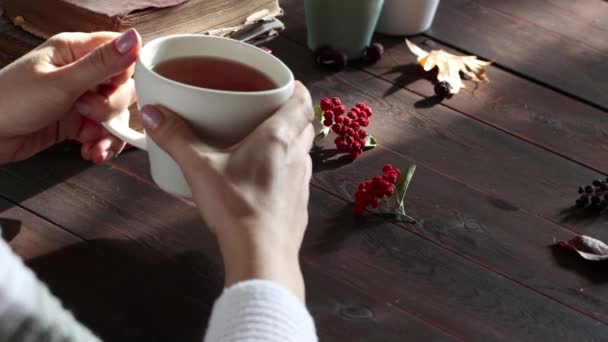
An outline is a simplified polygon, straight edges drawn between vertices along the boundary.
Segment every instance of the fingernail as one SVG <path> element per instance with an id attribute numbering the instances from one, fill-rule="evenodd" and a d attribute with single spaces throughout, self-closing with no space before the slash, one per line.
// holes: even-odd
<path id="1" fill-rule="evenodd" d="M 147 106 L 142 107 L 140 111 L 141 119 L 142 117 L 142 122 L 146 130 L 152 131 L 157 129 L 161 124 L 163 120 L 163 115 L 156 107 L 149 105 L 145 105 Z"/>
<path id="2" fill-rule="evenodd" d="M 74 104 L 76 110 L 82 115 L 86 116 L 90 116 L 92 112 L 92 107 L 86 103 L 82 102 L 76 102 L 75 105 Z"/>
<path id="3" fill-rule="evenodd" d="M 126 32 L 122 34 L 119 38 L 115 40 L 115 47 L 120 54 L 124 55 L 134 47 L 137 42 L 137 37 L 136 33 L 134 29 L 131 29 Z"/>

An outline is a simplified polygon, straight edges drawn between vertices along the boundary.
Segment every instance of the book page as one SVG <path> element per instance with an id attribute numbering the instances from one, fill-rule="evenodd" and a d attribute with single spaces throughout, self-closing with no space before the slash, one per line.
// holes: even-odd
<path id="1" fill-rule="evenodd" d="M 160 8 L 176 6 L 189 0 L 63 0 L 63 1 L 91 11 L 111 17 L 119 15 L 125 15 L 136 10 L 139 10 L 152 7 Z"/>

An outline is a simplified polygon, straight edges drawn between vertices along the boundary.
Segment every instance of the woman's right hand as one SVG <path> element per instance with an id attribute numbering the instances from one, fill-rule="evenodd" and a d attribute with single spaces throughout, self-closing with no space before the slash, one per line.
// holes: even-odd
<path id="1" fill-rule="evenodd" d="M 309 184 L 312 172 L 312 163 L 309 153 L 314 137 L 312 101 L 309 92 L 301 83 L 297 82 L 294 93 L 288 102 L 239 144 L 227 150 L 214 150 L 199 139 L 188 123 L 178 116 L 164 108 L 147 106 L 140 111 L 146 131 L 155 142 L 175 159 L 180 166 L 188 182 L 202 217 L 216 235 L 223 255 L 226 272 L 226 286 L 248 279 L 262 279 L 276 281 L 290 289 L 303 300 L 304 296 L 304 287 L 298 259 L 299 251 L 308 219 Z"/>

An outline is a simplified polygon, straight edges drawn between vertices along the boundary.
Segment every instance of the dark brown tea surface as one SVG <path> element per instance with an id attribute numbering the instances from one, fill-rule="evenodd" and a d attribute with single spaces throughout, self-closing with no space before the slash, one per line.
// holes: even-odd
<path id="1" fill-rule="evenodd" d="M 263 91 L 275 89 L 278 86 L 264 73 L 246 65 L 226 59 L 211 57 L 186 57 L 168 60 L 153 66 L 152 70 L 164 77 L 182 83 L 197 87 L 217 90 L 249 92 L 258 91 Z"/>

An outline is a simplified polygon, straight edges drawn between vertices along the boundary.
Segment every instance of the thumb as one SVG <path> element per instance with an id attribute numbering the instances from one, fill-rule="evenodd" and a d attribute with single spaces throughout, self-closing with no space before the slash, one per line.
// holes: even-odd
<path id="1" fill-rule="evenodd" d="M 161 106 L 146 105 L 142 107 L 139 113 L 146 132 L 158 146 L 168 153 L 180 166 L 185 173 L 194 162 L 201 159 L 205 159 L 210 162 L 210 158 L 201 158 L 204 157 L 210 157 L 211 154 L 203 154 L 202 151 L 209 150 L 196 134 L 189 123 L 183 118 L 169 110 Z"/>
<path id="2" fill-rule="evenodd" d="M 135 29 L 130 29 L 115 39 L 102 45 L 63 69 L 63 77 L 62 81 L 64 88 L 79 94 L 127 70 L 137 59 L 141 45 L 141 38 Z"/>

